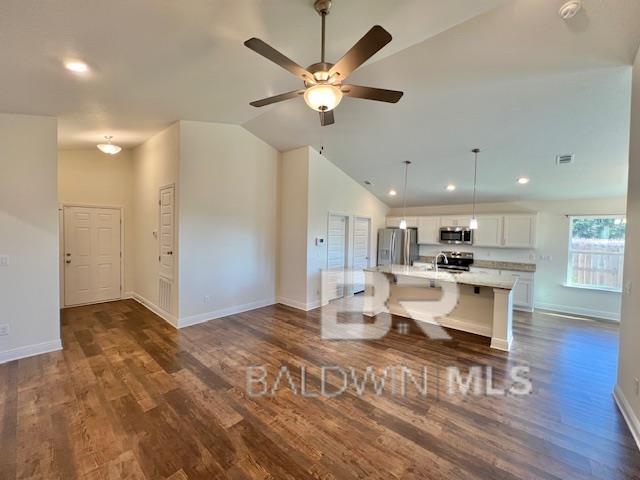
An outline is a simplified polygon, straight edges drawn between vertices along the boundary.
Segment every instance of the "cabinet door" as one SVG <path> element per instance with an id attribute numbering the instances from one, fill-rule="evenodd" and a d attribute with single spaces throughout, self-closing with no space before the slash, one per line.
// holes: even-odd
<path id="1" fill-rule="evenodd" d="M 466 216 L 450 216 L 440 217 L 440 221 L 441 221 L 440 225 L 443 227 L 457 226 L 461 226 L 468 227 L 470 223 L 470 215 Z"/>
<path id="2" fill-rule="evenodd" d="M 505 215 L 504 222 L 503 246 L 515 248 L 535 248 L 535 229 L 536 217 L 533 215 Z"/>
<path id="3" fill-rule="evenodd" d="M 475 246 L 494 247 L 501 246 L 502 242 L 503 221 L 501 216 L 482 216 L 477 218 L 478 224 L 478 228 L 474 233 L 474 239 L 473 243 Z"/>
<path id="4" fill-rule="evenodd" d="M 523 307 L 529 309 L 532 305 L 532 282 L 529 280 L 523 278 L 519 278 L 514 289 L 513 304 L 518 307 Z"/>
<path id="5" fill-rule="evenodd" d="M 418 217 L 417 221 L 418 231 L 418 244 L 432 245 L 439 244 L 439 239 L 440 217 Z"/>

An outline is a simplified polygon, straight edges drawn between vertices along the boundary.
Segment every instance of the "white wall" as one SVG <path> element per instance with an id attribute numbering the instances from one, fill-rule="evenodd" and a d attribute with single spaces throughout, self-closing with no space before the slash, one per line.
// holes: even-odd
<path id="1" fill-rule="evenodd" d="M 139 146 L 133 152 L 133 183 L 134 247 L 133 251 L 134 259 L 134 293 L 140 298 L 152 305 L 158 305 L 158 290 L 159 268 L 158 259 L 159 249 L 158 240 L 152 233 L 158 230 L 159 216 L 158 202 L 160 188 L 174 183 L 179 193 L 178 183 L 180 150 L 180 123 L 175 123 Z M 171 314 L 174 318 L 168 319 L 175 324 L 178 313 L 178 286 L 175 280 L 172 291 Z M 176 267 L 175 278 L 178 278 L 179 260 L 178 244 L 176 244 L 175 255 Z M 176 193 L 176 224 L 180 223 L 178 193 Z M 178 238 L 176 231 L 176 243 Z"/>
<path id="2" fill-rule="evenodd" d="M 307 299 L 307 287 L 306 283 L 307 273 L 307 233 L 308 211 L 308 183 L 310 147 L 305 147 L 282 153 L 279 169 L 278 196 L 279 207 L 278 230 L 278 301 L 302 309 L 306 309 Z"/>
<path id="3" fill-rule="evenodd" d="M 200 122 L 180 121 L 180 256 L 180 302 L 179 314 L 181 325 L 205 320 L 243 310 L 274 303 L 276 295 L 277 203 L 278 151 L 239 126 Z"/>
<path id="4" fill-rule="evenodd" d="M 105 154 L 94 148 L 90 150 L 63 150 L 58 152 L 58 203 L 63 204 L 73 204 L 122 207 L 124 218 L 124 292 L 132 291 L 134 282 L 133 253 L 134 246 L 133 231 L 133 168 L 132 151 L 124 149 L 115 156 Z"/>
<path id="5" fill-rule="evenodd" d="M 327 267 L 328 245 L 327 238 L 329 213 L 339 213 L 349 216 L 349 236 L 347 256 L 347 264 L 351 266 L 353 249 L 353 230 L 354 216 L 367 217 L 371 218 L 370 264 L 375 266 L 377 247 L 377 231 L 384 226 L 388 207 L 364 187 L 315 150 L 310 148 L 308 180 L 308 216 L 307 251 L 307 305 L 316 307 L 320 305 L 321 271 Z M 325 237 L 325 245 L 316 247 L 315 242 L 316 237 Z"/>
<path id="6" fill-rule="evenodd" d="M 0 114 L 0 255 L 9 255 L 10 265 L 0 268 L 0 324 L 9 324 L 10 335 L 0 337 L 0 362 L 60 348 L 59 309 L 57 173 L 57 123 L 55 118 L 32 116 Z"/>
<path id="7" fill-rule="evenodd" d="M 618 380 L 616 390 L 616 398 L 623 411 L 640 447 L 640 393 L 636 383 L 640 377 L 640 294 L 640 225 L 640 51 L 634 64 L 631 124 L 631 134 L 627 210 L 627 226 L 624 285 L 631 289 L 623 294 L 620 333 L 620 346 Z"/>
<path id="8" fill-rule="evenodd" d="M 623 197 L 545 202 L 544 201 L 479 204 L 476 209 L 476 213 L 509 213 L 538 212 L 537 227 L 537 250 L 506 249 L 475 247 L 464 247 L 465 251 L 472 251 L 477 259 L 498 260 L 531 263 L 536 263 L 534 302 L 536 307 L 577 314 L 590 315 L 610 319 L 618 319 L 620 314 L 621 294 L 612 292 L 580 289 L 565 286 L 567 271 L 569 236 L 569 221 L 566 215 L 609 214 L 624 214 L 626 210 L 626 202 Z M 407 209 L 407 216 L 421 215 L 470 214 L 472 205 L 451 205 L 449 206 L 411 207 Z M 447 247 L 435 246 L 420 246 L 421 255 L 430 255 Z M 401 209 L 390 210 L 389 216 L 401 216 Z M 540 257 L 552 257 L 545 261 Z"/>
<path id="9" fill-rule="evenodd" d="M 327 244 L 328 218 L 330 213 L 337 213 L 349 216 L 350 220 L 349 232 L 353 232 L 353 216 L 371 217 L 371 265 L 375 264 L 375 254 L 377 246 L 377 230 L 384 225 L 388 207 L 362 186 L 314 149 L 308 146 L 283 153 L 280 165 L 280 216 L 279 239 L 280 244 L 278 301 L 297 308 L 308 310 L 320 306 L 321 272 L 327 265 Z M 348 262 L 352 259 L 353 238 L 349 235 Z M 316 246 L 314 240 L 319 237 L 326 239 L 324 245 Z"/>

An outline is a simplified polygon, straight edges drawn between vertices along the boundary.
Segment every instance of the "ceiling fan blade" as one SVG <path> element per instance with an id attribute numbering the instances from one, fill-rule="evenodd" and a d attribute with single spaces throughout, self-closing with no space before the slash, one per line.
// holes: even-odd
<path id="1" fill-rule="evenodd" d="M 254 37 L 244 42 L 245 46 L 282 67 L 300 78 L 300 79 L 313 81 L 313 75 L 305 69 L 260 39 Z"/>
<path id="2" fill-rule="evenodd" d="M 331 111 L 323 112 L 319 112 L 321 126 L 325 126 L 330 125 L 335 123 L 334 114 L 333 110 L 329 110 Z"/>
<path id="3" fill-rule="evenodd" d="M 397 103 L 403 95 L 403 92 L 399 91 L 375 88 L 371 87 L 355 85 L 343 85 L 341 88 L 344 94 L 356 98 L 365 99 L 393 103 Z"/>
<path id="4" fill-rule="evenodd" d="M 304 89 L 300 90 L 292 91 L 255 101 L 249 103 L 255 107 L 260 107 L 283 101 L 291 99 L 300 96 L 304 93 Z"/>
<path id="5" fill-rule="evenodd" d="M 369 30 L 334 66 L 330 70 L 330 75 L 339 74 L 339 80 L 344 82 L 344 79 L 392 40 L 392 35 L 382 27 L 377 25 Z"/>

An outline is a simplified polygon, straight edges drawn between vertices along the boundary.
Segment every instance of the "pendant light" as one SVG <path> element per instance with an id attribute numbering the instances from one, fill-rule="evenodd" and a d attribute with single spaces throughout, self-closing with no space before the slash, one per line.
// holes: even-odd
<path id="1" fill-rule="evenodd" d="M 112 155 L 114 155 L 120 152 L 122 148 L 118 146 L 111 143 L 113 138 L 113 136 L 106 136 L 104 137 L 107 141 L 108 142 L 105 144 L 99 144 L 98 143 L 97 148 L 104 153 Z"/>
<path id="2" fill-rule="evenodd" d="M 402 219 L 400 223 L 399 228 L 405 230 L 407 229 L 406 214 L 405 216 L 406 206 L 407 181 L 408 173 L 408 166 L 412 163 L 409 161 L 404 161 L 405 167 L 404 187 L 403 190 L 403 204 Z"/>
<path id="3" fill-rule="evenodd" d="M 471 151 L 474 153 L 474 176 L 473 193 L 472 216 L 469 226 L 470 229 L 475 230 L 478 228 L 478 222 L 475 215 L 476 201 L 477 176 L 478 153 L 480 153 L 480 149 L 475 148 Z"/>

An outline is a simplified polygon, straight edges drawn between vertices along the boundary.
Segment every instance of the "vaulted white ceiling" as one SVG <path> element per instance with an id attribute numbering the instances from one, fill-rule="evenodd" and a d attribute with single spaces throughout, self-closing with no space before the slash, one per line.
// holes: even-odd
<path id="1" fill-rule="evenodd" d="M 471 147 L 480 146 L 480 200 L 490 201 L 529 198 L 564 198 L 621 194 L 625 192 L 631 63 L 640 41 L 640 3 L 636 0 L 584 0 L 584 11 L 567 23 L 556 15 L 561 0 L 336 0 L 328 20 L 327 59 L 336 60 L 374 24 L 382 24 L 395 39 L 351 78 L 353 83 L 405 90 L 405 95 L 397 106 L 346 98 L 336 110 L 336 125 L 320 128 L 317 115 L 299 99 L 259 109 L 248 106 L 249 101 L 301 87 L 295 77 L 242 46 L 245 39 L 257 35 L 304 66 L 319 60 L 320 22 L 310 0 L 113 0 L 106 2 L 95 0 L 4 0 L 0 5 L 0 112 L 56 115 L 59 119 L 59 140 L 62 148 L 93 148 L 103 135 L 112 134 L 122 146 L 135 146 L 171 122 L 182 119 L 241 124 L 282 151 L 305 144 L 324 145 L 328 157 L 358 181 L 372 180 L 372 191 L 391 206 L 400 202 L 385 196 L 390 186 L 400 187 L 402 160 L 412 160 L 408 204 L 463 203 L 470 199 L 472 175 Z M 63 69 L 63 59 L 79 58 L 89 63 L 93 73 L 81 78 Z M 576 153 L 576 163 L 568 167 L 554 167 L 554 156 L 559 153 Z M 529 175 L 533 181 L 524 188 L 514 184 L 518 175 Z M 454 194 L 443 191 L 448 181 L 459 185 Z"/>

